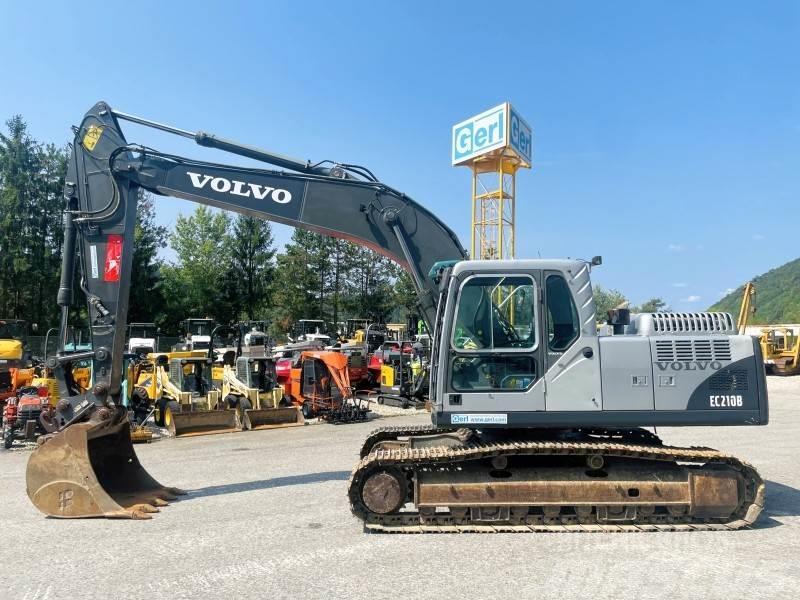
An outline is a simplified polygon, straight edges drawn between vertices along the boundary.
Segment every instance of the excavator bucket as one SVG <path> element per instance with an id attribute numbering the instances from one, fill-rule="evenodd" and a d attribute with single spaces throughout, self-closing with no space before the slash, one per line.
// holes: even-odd
<path id="1" fill-rule="evenodd" d="M 161 508 L 185 492 L 176 488 L 162 486 L 140 464 L 132 445 L 129 422 L 125 419 L 117 424 L 84 422 L 72 425 L 49 438 L 33 452 L 28 462 L 26 476 L 27 493 L 34 505 L 46 515 L 59 518 L 83 518 L 92 517 L 148 519 Z"/>
<path id="2" fill-rule="evenodd" d="M 175 437 L 184 437 L 235 432 L 243 430 L 242 421 L 237 410 L 229 409 L 221 409 L 219 410 L 203 410 L 168 413 L 165 417 L 165 424 L 170 432 Z"/>
<path id="3" fill-rule="evenodd" d="M 286 427 L 301 426 L 306 423 L 302 414 L 301 407 L 297 406 L 283 407 L 256 409 L 246 409 L 244 412 L 244 424 L 246 429 L 253 430 L 262 430 Z"/>

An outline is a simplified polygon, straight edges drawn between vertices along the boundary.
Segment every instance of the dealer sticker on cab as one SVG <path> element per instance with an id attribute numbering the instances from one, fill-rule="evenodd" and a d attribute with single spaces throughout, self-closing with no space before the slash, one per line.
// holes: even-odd
<path id="1" fill-rule="evenodd" d="M 507 414 L 451 414 L 451 424 L 456 425 L 472 424 L 493 425 L 503 425 L 507 424 Z"/>

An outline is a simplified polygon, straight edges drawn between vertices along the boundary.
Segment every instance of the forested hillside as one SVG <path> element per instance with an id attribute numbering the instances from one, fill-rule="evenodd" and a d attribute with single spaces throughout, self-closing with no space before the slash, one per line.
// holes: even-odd
<path id="1" fill-rule="evenodd" d="M 756 289 L 756 313 L 750 317 L 749 323 L 754 324 L 800 323 L 800 257 L 752 279 Z M 737 314 L 741 304 L 743 289 L 744 284 L 708 309 L 726 311 Z"/>

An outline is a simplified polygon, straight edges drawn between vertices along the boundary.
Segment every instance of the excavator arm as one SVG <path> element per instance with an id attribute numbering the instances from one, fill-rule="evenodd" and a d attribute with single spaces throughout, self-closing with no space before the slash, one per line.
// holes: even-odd
<path id="1" fill-rule="evenodd" d="M 55 374 L 60 394 L 54 418 L 46 424 L 51 434 L 30 458 L 26 476 L 28 494 L 35 506 L 47 515 L 68 518 L 94 516 L 144 518 L 182 491 L 161 485 L 141 466 L 132 447 L 126 411 L 121 398 L 125 336 L 132 268 L 137 201 L 143 191 L 163 196 L 172 196 L 348 240 L 372 249 L 397 262 L 410 274 L 417 292 L 421 311 L 431 331 L 437 315 L 438 285 L 429 275 L 467 256 L 454 233 L 430 212 L 402 193 L 378 181 L 370 171 L 362 167 L 325 161 L 314 165 L 202 133 L 193 133 L 116 111 L 102 101 L 90 109 L 76 128 L 65 186 L 64 246 L 58 301 L 61 312 L 58 353 L 47 362 Z M 128 121 L 195 140 L 198 144 L 241 156 L 287 170 L 233 166 L 190 159 L 128 142 L 119 123 Z M 75 286 L 80 288 L 87 300 L 92 350 L 66 353 L 70 312 Z M 93 386 L 84 392 L 72 378 L 72 365 L 81 360 L 93 361 Z"/>
<path id="2" fill-rule="evenodd" d="M 67 206 L 61 286 L 58 301 L 62 311 L 61 340 L 65 344 L 76 255 L 80 264 L 80 285 L 87 298 L 93 342 L 94 386 L 88 396 L 79 395 L 64 366 L 78 356 L 62 354 L 53 360 L 64 400 L 58 408 L 61 426 L 80 420 L 95 407 L 112 406 L 117 402 L 121 378 L 121 365 L 131 277 L 137 199 L 142 190 L 165 196 L 173 196 L 351 241 L 372 249 L 400 264 L 411 275 L 425 320 L 432 331 L 438 297 L 437 285 L 428 275 L 439 261 L 459 261 L 467 256 L 454 233 L 427 209 L 376 179 L 367 169 L 334 163 L 329 166 L 311 164 L 235 143 L 201 132 L 196 134 L 118 112 L 100 101 L 85 116 L 77 128 L 65 186 Z M 294 172 L 216 164 L 168 154 L 126 141 L 120 123 L 123 119 L 196 140 L 198 144 L 290 169 Z"/>

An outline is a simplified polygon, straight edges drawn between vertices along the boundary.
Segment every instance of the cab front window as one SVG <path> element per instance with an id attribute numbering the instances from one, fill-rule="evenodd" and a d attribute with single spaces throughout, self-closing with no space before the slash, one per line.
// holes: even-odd
<path id="1" fill-rule="evenodd" d="M 533 350 L 537 344 L 536 313 L 536 291 L 534 279 L 529 276 L 478 275 L 470 277 L 461 285 L 453 330 L 452 345 L 456 351 L 471 352 Z"/>

